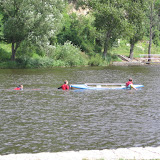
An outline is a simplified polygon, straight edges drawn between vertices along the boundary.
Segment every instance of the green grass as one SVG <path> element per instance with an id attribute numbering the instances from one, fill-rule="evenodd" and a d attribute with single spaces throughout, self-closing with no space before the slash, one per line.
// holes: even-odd
<path id="1" fill-rule="evenodd" d="M 117 46 L 119 47 L 116 47 L 112 48 L 111 53 L 114 54 L 118 55 L 118 54 L 122 55 L 129 56 L 130 50 L 130 46 L 128 42 L 126 41 L 121 40 L 119 45 Z M 145 41 L 141 41 L 136 44 L 134 50 L 134 58 L 139 58 L 140 56 L 140 54 L 148 54 L 148 41 L 144 40 Z M 153 43 L 151 49 L 151 54 L 160 54 L 160 46 L 155 46 Z"/>

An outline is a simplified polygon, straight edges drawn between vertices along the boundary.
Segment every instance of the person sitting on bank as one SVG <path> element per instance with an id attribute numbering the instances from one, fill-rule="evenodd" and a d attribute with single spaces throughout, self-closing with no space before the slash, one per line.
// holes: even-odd
<path id="1" fill-rule="evenodd" d="M 136 90 L 138 90 L 133 86 L 133 82 L 132 77 L 131 79 L 130 77 L 128 82 L 126 82 L 126 85 L 127 89 L 132 89 L 132 88 Z"/>
<path id="2" fill-rule="evenodd" d="M 69 87 L 68 82 L 69 81 L 65 80 L 63 85 L 57 89 L 68 90 L 69 90 Z"/>
<path id="3" fill-rule="evenodd" d="M 20 86 L 18 86 L 13 90 L 23 90 L 23 85 L 18 85 Z"/>

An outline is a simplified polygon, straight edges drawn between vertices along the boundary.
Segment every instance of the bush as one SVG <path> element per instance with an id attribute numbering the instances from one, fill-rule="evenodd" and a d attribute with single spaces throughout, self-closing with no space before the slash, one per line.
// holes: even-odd
<path id="1" fill-rule="evenodd" d="M 95 56 L 91 56 L 91 57 L 88 63 L 90 66 L 100 66 L 105 65 L 105 62 L 101 55 L 97 54 Z"/>
<path id="2" fill-rule="evenodd" d="M 0 49 L 0 62 L 9 61 L 11 58 L 11 53 L 10 53 L 5 50 L 1 48 Z"/>
<path id="3" fill-rule="evenodd" d="M 86 60 L 82 55 L 80 49 L 75 46 L 72 45 L 71 42 L 67 41 L 64 45 L 61 45 L 57 44 L 54 50 L 53 59 L 58 62 L 59 62 L 65 66 L 83 66 L 87 64 Z"/>
<path id="4" fill-rule="evenodd" d="M 0 68 L 3 69 L 9 68 L 12 69 L 18 68 L 17 63 L 12 61 L 7 61 L 9 62 L 1 62 L 0 64 Z"/>
<path id="5" fill-rule="evenodd" d="M 111 64 L 111 62 L 116 61 L 121 61 L 121 58 L 120 60 L 116 54 L 107 53 L 109 54 L 107 55 L 106 60 L 107 64 Z"/>
<path id="6" fill-rule="evenodd" d="M 26 56 L 16 59 L 17 65 L 21 68 L 43 68 L 52 67 L 53 65 L 53 59 L 51 59 L 48 57 L 43 57 L 36 55 L 32 56 L 34 57 L 24 57 Z"/>
<path id="7" fill-rule="evenodd" d="M 53 64 L 54 67 L 65 66 L 65 62 L 60 60 L 55 60 L 54 59 Z"/>
<path id="8" fill-rule="evenodd" d="M 73 66 L 82 66 L 87 65 L 88 61 L 87 60 L 87 56 L 80 51 L 80 49 L 75 46 L 72 45 L 71 42 L 67 42 L 63 45 L 57 45 L 53 47 L 51 47 L 50 52 L 51 53 L 47 56 L 40 56 L 40 55 L 33 52 L 30 54 L 18 54 L 18 55 L 15 62 L 13 62 L 1 63 L 0 66 L 2 68 L 45 68 L 61 66 L 68 66 L 66 67 Z"/>

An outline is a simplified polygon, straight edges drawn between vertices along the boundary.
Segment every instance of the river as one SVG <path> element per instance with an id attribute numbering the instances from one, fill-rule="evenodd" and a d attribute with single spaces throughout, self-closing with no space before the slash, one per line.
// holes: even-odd
<path id="1" fill-rule="evenodd" d="M 0 72 L 0 155 L 16 153 L 62 152 L 61 151 L 93 150 L 110 149 L 132 147 L 139 147 L 150 146 L 155 147 L 160 146 L 160 86 L 160 65 L 150 65 L 146 66 L 133 66 L 87 67 L 65 68 L 43 69 L 1 69 Z M 72 90 L 66 91 L 56 89 L 67 79 L 70 83 L 90 83 L 94 82 L 109 83 L 122 83 L 127 81 L 132 76 L 134 84 L 143 84 L 144 88 L 137 90 L 90 90 L 74 91 Z M 17 91 L 13 90 L 19 83 L 24 85 L 24 91 Z"/>

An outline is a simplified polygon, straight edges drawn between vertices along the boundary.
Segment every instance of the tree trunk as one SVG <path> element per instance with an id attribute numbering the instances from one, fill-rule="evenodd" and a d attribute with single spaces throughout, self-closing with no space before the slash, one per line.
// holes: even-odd
<path id="1" fill-rule="evenodd" d="M 106 59 L 108 48 L 106 42 L 105 42 L 103 55 L 104 57 L 104 59 Z"/>
<path id="2" fill-rule="evenodd" d="M 148 62 L 152 61 L 151 60 L 151 52 L 152 40 L 152 33 L 150 31 L 150 37 L 148 49 Z"/>
<path id="3" fill-rule="evenodd" d="M 152 42 L 153 30 L 152 32 L 153 22 L 153 14 L 154 8 L 155 0 L 152 2 L 151 3 L 151 7 L 150 20 L 150 29 L 149 40 L 148 53 L 148 62 L 152 61 L 151 60 L 151 52 Z"/>
<path id="4" fill-rule="evenodd" d="M 153 20 L 153 14 L 154 4 L 155 0 L 152 5 L 152 1 L 151 3 L 151 7 L 150 20 L 150 35 L 149 39 L 150 37 L 149 41 L 148 52 L 148 62 L 152 61 L 151 60 L 151 52 L 152 40 L 152 36 L 153 32 L 152 34 Z"/>
<path id="5" fill-rule="evenodd" d="M 12 43 L 12 50 L 11 61 L 15 61 L 15 57 L 16 51 L 14 45 L 15 47 L 15 43 L 13 41 Z"/>
<path id="6" fill-rule="evenodd" d="M 104 50 L 103 55 L 106 60 L 108 49 L 109 43 L 108 45 L 109 41 L 110 35 L 110 32 L 107 32 L 106 37 L 106 39 L 104 45 Z"/>
<path id="7" fill-rule="evenodd" d="M 133 57 L 134 44 L 130 44 L 130 53 L 129 57 L 132 61 Z"/>
<path id="8" fill-rule="evenodd" d="M 16 42 L 18 43 L 12 42 L 12 50 L 11 61 L 15 61 L 16 52 L 18 47 L 19 47 L 20 43 Z"/>

